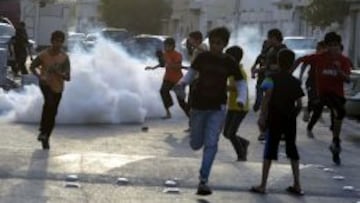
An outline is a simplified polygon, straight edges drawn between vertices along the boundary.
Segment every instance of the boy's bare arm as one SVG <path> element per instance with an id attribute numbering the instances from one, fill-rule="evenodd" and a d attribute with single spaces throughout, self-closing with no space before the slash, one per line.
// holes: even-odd
<path id="1" fill-rule="evenodd" d="M 30 67 L 30 71 L 37 77 L 40 78 L 40 75 L 36 69 L 38 69 L 39 68 L 41 64 L 41 60 L 39 56 L 37 56 L 31 63 Z"/>
<path id="2" fill-rule="evenodd" d="M 155 66 L 147 66 L 146 65 L 145 70 L 152 70 L 162 67 L 161 64 L 159 64 Z"/>
<path id="3" fill-rule="evenodd" d="M 70 81 L 70 63 L 69 58 L 67 58 L 63 65 L 64 67 L 64 72 L 60 74 L 63 76 L 64 80 L 69 81 Z"/>

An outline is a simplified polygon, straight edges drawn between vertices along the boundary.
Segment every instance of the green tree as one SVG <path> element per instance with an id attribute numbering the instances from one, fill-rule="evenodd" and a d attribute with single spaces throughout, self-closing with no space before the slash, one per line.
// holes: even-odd
<path id="1" fill-rule="evenodd" d="M 137 33 L 146 33 L 157 34 L 161 31 L 162 19 L 170 17 L 171 9 L 170 4 L 168 0 L 101 0 L 100 9 L 103 21 L 110 27 L 126 28 L 130 31 Z"/>
<path id="2" fill-rule="evenodd" d="M 344 0 L 312 0 L 312 1 L 309 5 L 305 7 L 304 12 L 304 19 L 311 24 L 311 25 L 316 26 L 323 28 L 328 26 L 335 22 L 340 23 L 342 23 L 344 19 L 349 13 L 349 3 Z"/>

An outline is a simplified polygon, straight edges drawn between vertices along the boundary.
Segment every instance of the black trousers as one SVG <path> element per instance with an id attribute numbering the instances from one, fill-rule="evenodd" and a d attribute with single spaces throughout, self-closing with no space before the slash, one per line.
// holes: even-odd
<path id="1" fill-rule="evenodd" d="M 238 111 L 230 110 L 228 111 L 227 111 L 223 135 L 228 139 L 229 139 L 235 151 L 238 156 L 241 156 L 243 150 L 244 142 L 246 142 L 246 140 L 236 134 L 242 121 L 248 113 L 245 111 Z"/>
<path id="2" fill-rule="evenodd" d="M 326 106 L 330 109 L 331 117 L 331 125 L 333 125 L 333 123 L 334 119 L 338 120 L 342 120 L 345 116 L 346 115 L 345 106 L 346 98 L 335 95 L 326 95 L 319 98 L 315 105 L 313 105 L 313 110 L 314 112 L 308 124 L 307 129 L 311 131 L 321 116 L 324 106 Z"/>
<path id="3" fill-rule="evenodd" d="M 173 105 L 173 101 L 171 97 L 170 92 L 176 84 L 172 82 L 164 80 L 161 87 L 160 92 L 161 97 L 165 108 L 167 109 L 171 107 Z M 190 110 L 189 106 L 185 101 L 185 99 L 178 97 L 177 96 L 177 100 L 179 104 L 179 105 L 184 112 L 189 118 L 189 110 Z"/>
<path id="4" fill-rule="evenodd" d="M 52 91 L 49 86 L 44 84 L 40 84 L 40 88 L 44 98 L 44 101 L 42 113 L 40 125 L 40 129 L 39 129 L 41 134 L 45 134 L 49 137 L 50 136 L 55 124 L 55 119 L 57 114 L 58 106 L 60 102 L 62 95 L 62 93 L 57 93 Z"/>
<path id="5" fill-rule="evenodd" d="M 28 74 L 28 71 L 25 65 L 27 57 L 27 54 L 25 53 L 21 53 L 23 54 L 16 54 L 16 61 L 17 67 L 17 71 L 21 71 L 21 74 Z"/>
<path id="6" fill-rule="evenodd" d="M 299 160 L 299 155 L 296 144 L 296 116 L 283 117 L 281 116 L 272 116 L 269 123 L 268 131 L 266 137 L 266 141 L 264 151 L 264 159 L 271 160 L 278 160 L 278 149 L 281 138 L 284 133 L 285 136 L 286 150 L 286 154 L 289 159 L 294 160 Z"/>

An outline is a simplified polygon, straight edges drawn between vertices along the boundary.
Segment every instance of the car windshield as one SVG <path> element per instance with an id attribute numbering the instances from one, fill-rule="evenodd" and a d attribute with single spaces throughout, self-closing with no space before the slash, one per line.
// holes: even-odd
<path id="1" fill-rule="evenodd" d="M 154 38 L 136 38 L 135 40 L 137 45 L 144 48 L 151 48 L 162 49 L 163 43 L 160 39 Z"/>
<path id="2" fill-rule="evenodd" d="M 97 40 L 97 36 L 94 34 L 88 34 L 86 37 L 86 41 L 96 41 Z"/>
<path id="3" fill-rule="evenodd" d="M 312 38 L 305 38 L 301 39 L 285 39 L 284 42 L 288 48 L 296 50 L 299 49 L 315 49 L 316 47 L 316 40 Z"/>
<path id="4" fill-rule="evenodd" d="M 73 34 L 69 35 L 68 39 L 71 40 L 84 40 L 85 39 L 85 35 L 83 34 Z"/>
<path id="5" fill-rule="evenodd" d="M 108 38 L 114 41 L 118 42 L 122 42 L 127 39 L 128 39 L 130 35 L 129 34 L 127 31 L 103 31 L 102 33 L 105 38 Z"/>

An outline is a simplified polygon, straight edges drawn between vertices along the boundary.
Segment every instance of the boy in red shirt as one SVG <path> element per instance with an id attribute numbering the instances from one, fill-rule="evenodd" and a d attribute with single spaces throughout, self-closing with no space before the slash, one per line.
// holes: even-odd
<path id="1" fill-rule="evenodd" d="M 171 118 L 171 113 L 169 109 L 173 104 L 173 101 L 171 97 L 170 92 L 177 83 L 183 76 L 181 69 L 182 69 L 181 62 L 182 64 L 182 55 L 175 50 L 175 40 L 172 38 L 167 38 L 164 42 L 164 48 L 165 52 L 163 53 L 163 57 L 165 64 L 165 73 L 163 78 L 163 82 L 160 91 L 161 97 L 166 111 L 166 115 L 162 118 L 166 119 Z M 189 116 L 189 108 L 187 104 L 183 98 L 177 96 L 178 103 L 187 116 Z M 145 70 L 153 70 L 159 67 L 159 65 L 152 67 L 146 67 Z"/>
<path id="2" fill-rule="evenodd" d="M 351 71 L 351 64 L 349 59 L 341 54 L 339 51 L 341 44 L 341 36 L 334 32 L 330 32 L 325 35 L 324 40 L 328 48 L 328 51 L 314 56 L 311 60 L 311 64 L 315 67 L 315 80 L 316 92 L 319 99 L 319 105 L 328 107 L 333 115 L 333 124 L 332 128 L 333 140 L 329 148 L 332 153 L 333 162 L 338 165 L 341 165 L 340 154 L 341 150 L 340 141 L 340 134 L 342 121 L 346 114 L 344 106 L 346 101 L 344 95 L 344 82 L 349 82 L 350 80 L 349 76 Z"/>

